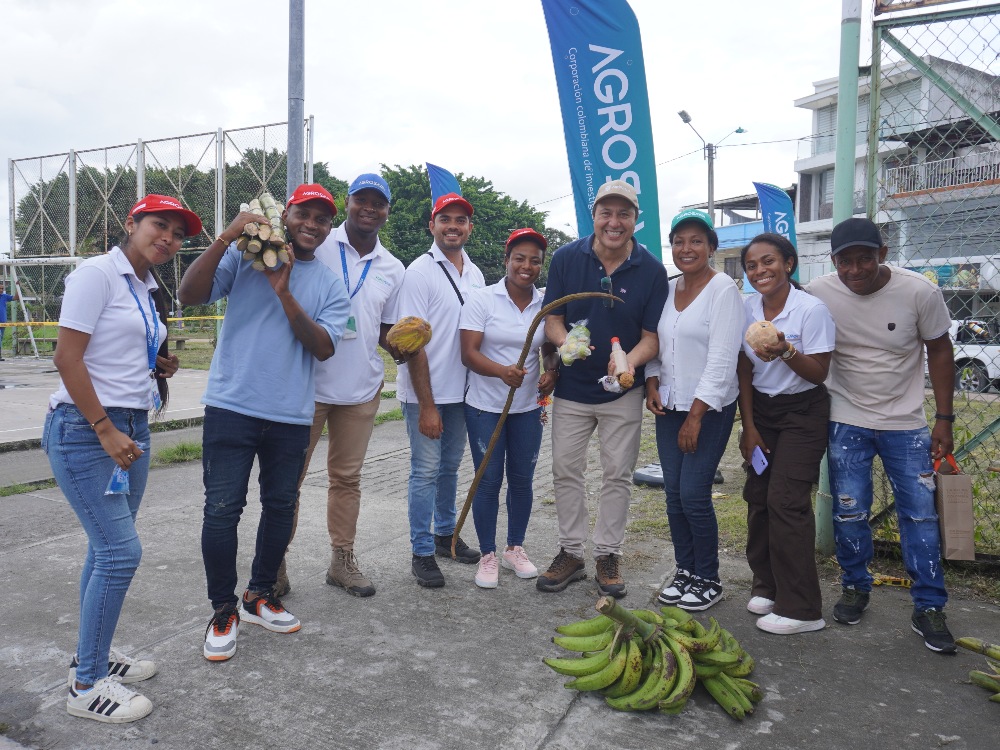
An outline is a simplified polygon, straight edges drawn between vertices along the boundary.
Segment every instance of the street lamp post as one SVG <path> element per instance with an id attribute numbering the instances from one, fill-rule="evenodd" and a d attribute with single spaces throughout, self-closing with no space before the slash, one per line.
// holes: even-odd
<path id="1" fill-rule="evenodd" d="M 718 145 L 732 134 L 737 133 L 741 134 L 747 132 L 743 127 L 738 127 L 725 136 L 716 143 L 706 142 L 694 127 L 692 123 L 692 119 L 686 110 L 682 110 L 677 113 L 682 121 L 689 126 L 703 143 L 703 150 L 708 166 L 708 182 L 707 186 L 708 192 L 707 206 L 709 215 L 711 216 L 714 224 L 715 219 L 714 214 L 714 163 L 716 156 Z"/>

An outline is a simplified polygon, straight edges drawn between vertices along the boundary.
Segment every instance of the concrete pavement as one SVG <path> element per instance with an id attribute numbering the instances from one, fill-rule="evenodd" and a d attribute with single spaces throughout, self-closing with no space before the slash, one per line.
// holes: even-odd
<path id="1" fill-rule="evenodd" d="M 842 748 L 860 745 L 899 748 L 995 748 L 1000 708 L 966 680 L 968 670 L 983 668 L 983 658 L 963 651 L 956 657 L 935 656 L 909 629 L 910 598 L 902 589 L 877 590 L 863 624 L 785 638 L 759 632 L 745 609 L 750 574 L 741 555 L 723 557 L 724 600 L 710 611 L 757 659 L 755 678 L 768 692 L 754 716 L 740 724 L 729 719 L 700 688 L 681 716 L 618 714 L 598 698 L 562 689 L 563 678 L 544 667 L 540 658 L 560 653 L 549 640 L 556 625 L 591 614 L 597 596 L 592 577 L 558 594 L 544 594 L 503 570 L 499 589 L 483 591 L 473 586 L 474 567 L 442 560 L 447 586 L 438 590 L 419 589 L 411 575 L 405 493 L 409 453 L 402 421 L 377 426 L 364 470 L 362 508 L 356 554 L 379 591 L 369 599 L 353 598 L 323 581 L 330 554 L 324 513 L 325 483 L 322 446 L 315 455 L 303 493 L 298 535 L 288 554 L 293 590 L 284 602 L 304 623 L 299 633 L 280 636 L 246 624 L 233 660 L 213 665 L 201 657 L 202 634 L 210 614 L 200 554 L 201 466 L 196 462 L 153 470 L 138 522 L 145 556 L 129 593 L 115 639 L 116 648 L 159 663 L 159 675 L 136 686 L 155 703 L 152 715 L 134 724 L 111 727 L 65 714 L 65 675 L 75 644 L 78 610 L 78 577 L 87 540 L 58 489 L 42 489 L 0 499 L 0 570 L 7 599 L 0 611 L 0 723 L 8 725 L 0 744 L 44 748 L 302 748 L 722 748 Z M 670 543 L 653 539 L 626 543 L 627 607 L 647 607 L 672 568 Z M 558 550 L 547 433 L 536 474 L 536 503 L 525 547 L 543 569 Z M 14 373 L 24 387 L 0 389 L 0 423 L 23 440 L 40 427 L 45 402 L 30 427 L 9 416 L 29 406 L 28 388 L 52 392 L 52 373 Z M 954 632 L 999 641 L 1000 609 L 971 600 L 955 601 L 948 610 Z M 251 481 L 251 497 L 241 525 L 240 580 L 247 578 L 258 514 L 256 483 Z M 0 486 L 34 452 L 30 450 L 0 454 Z M 175 406 L 199 398 L 201 386 L 174 380 Z M 586 481 L 594 499 L 599 475 L 593 455 Z M 839 591 L 832 580 L 823 588 L 828 614 Z M 472 479 L 471 461 L 464 461 L 459 502 Z M 462 537 L 477 543 L 470 517 Z M 11 376 L 0 362 L 0 385 Z M 155 434 L 154 451 L 164 442 Z"/>

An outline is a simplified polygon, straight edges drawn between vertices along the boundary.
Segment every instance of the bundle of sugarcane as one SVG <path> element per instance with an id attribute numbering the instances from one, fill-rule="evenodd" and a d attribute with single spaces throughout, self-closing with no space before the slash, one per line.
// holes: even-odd
<path id="1" fill-rule="evenodd" d="M 252 266 L 255 270 L 262 271 L 266 268 L 275 268 L 278 264 L 289 261 L 288 250 L 281 220 L 281 211 L 276 201 L 270 193 L 264 192 L 261 196 L 241 205 L 240 211 L 264 215 L 268 220 L 268 224 L 252 222 L 245 225 L 243 232 L 237 241 L 237 246 L 243 253 L 244 260 L 252 261 Z"/>

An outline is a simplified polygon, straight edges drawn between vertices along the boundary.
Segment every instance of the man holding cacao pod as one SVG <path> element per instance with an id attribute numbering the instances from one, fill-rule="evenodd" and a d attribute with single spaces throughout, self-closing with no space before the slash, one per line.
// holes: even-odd
<path id="1" fill-rule="evenodd" d="M 360 481 L 363 463 L 380 403 L 384 374 L 384 363 L 376 348 L 380 345 L 398 359 L 402 356 L 384 340 L 392 324 L 396 300 L 405 269 L 402 263 L 381 244 L 378 233 L 388 219 L 391 195 L 389 186 L 379 174 L 367 173 L 356 178 L 347 190 L 345 222 L 336 228 L 316 251 L 316 258 L 342 279 L 352 307 L 342 339 L 333 357 L 316 364 L 315 411 L 301 484 L 325 425 L 328 434 L 327 457 L 328 486 L 327 503 L 327 523 L 333 555 L 326 576 L 327 584 L 341 587 L 354 596 L 366 597 L 375 594 L 375 586 L 362 572 L 353 550 L 361 501 Z M 282 597 L 291 589 L 283 559 L 275 591 Z"/>
<path id="2" fill-rule="evenodd" d="M 411 448 L 411 463 L 408 487 L 408 507 L 412 553 L 411 569 L 420 586 L 438 588 L 446 583 L 434 556 L 450 557 L 456 518 L 456 498 L 458 471 L 467 443 L 464 409 L 467 370 L 462 363 L 459 330 L 460 315 L 464 302 L 472 290 L 485 287 L 485 277 L 463 249 L 472 229 L 473 205 L 456 193 L 440 196 L 433 207 L 428 228 L 435 239 L 429 251 L 414 260 L 406 270 L 400 290 L 395 317 L 399 319 L 410 316 L 429 322 L 432 333 L 431 341 L 398 369 L 397 387 Z M 477 564 L 481 554 L 460 539 L 455 540 L 456 560 L 463 563 Z"/>
<path id="3" fill-rule="evenodd" d="M 227 298 L 227 307 L 204 398 L 203 455 L 205 502 L 201 542 L 210 600 L 215 611 L 206 630 L 203 654 L 210 661 L 226 661 L 234 655 L 240 622 L 252 622 L 278 634 L 296 632 L 302 626 L 274 593 L 278 570 L 292 533 L 299 477 L 303 471 L 314 409 L 315 363 L 332 357 L 344 331 L 350 306 L 342 281 L 314 257 L 316 250 L 329 235 L 337 208 L 331 194 L 318 183 L 296 187 L 280 219 L 293 252 L 274 270 L 255 271 L 234 242 L 248 224 L 268 222 L 265 216 L 242 211 L 184 273 L 178 295 L 183 305 L 200 305 Z M 249 582 L 242 598 L 236 595 L 238 524 L 247 500 L 248 485 L 255 457 L 259 462 L 261 512 Z"/>
<path id="4" fill-rule="evenodd" d="M 957 647 L 945 621 L 944 607 L 947 600 L 942 567 L 932 459 L 942 459 L 953 451 L 953 411 L 954 357 L 949 331 L 951 319 L 940 288 L 921 274 L 885 264 L 888 249 L 877 226 L 867 219 L 852 218 L 835 225 L 831 236 L 833 272 L 811 281 L 806 289 L 827 304 L 836 324 L 836 342 L 827 383 L 831 399 L 828 452 L 834 535 L 843 591 L 833 611 L 834 620 L 845 625 L 857 625 L 868 606 L 873 579 L 868 567 L 874 553 L 869 518 L 873 500 L 872 461 L 878 454 L 893 487 L 904 565 L 913 583 L 910 590 L 914 605 L 911 628 L 923 637 L 926 647 L 938 653 L 955 653 Z M 934 427 L 929 432 L 924 411 L 924 347 L 936 408 Z"/>
<path id="5" fill-rule="evenodd" d="M 558 347 L 566 346 L 570 326 L 585 319 L 594 353 L 561 369 L 554 396 L 552 424 L 552 466 L 559 531 L 560 551 L 535 586 L 542 591 L 560 591 L 585 576 L 584 547 L 590 526 L 584 477 L 588 445 L 594 430 L 598 429 L 603 476 L 593 543 L 598 591 L 603 595 L 625 597 L 626 588 L 619 565 L 631 495 L 632 474 L 638 455 L 643 404 L 644 365 L 658 353 L 657 327 L 668 292 L 665 266 L 633 238 L 640 210 L 636 188 L 622 179 L 602 184 L 592 209 L 594 233 L 564 246 L 553 253 L 544 304 L 576 292 L 608 292 L 623 300 L 591 299 L 575 300 L 550 312 L 545 319 L 546 338 Z M 610 366 L 613 338 L 618 338 L 626 359 L 629 373 L 639 385 L 617 393 L 605 390 L 599 383 L 605 375 L 622 375 Z"/>

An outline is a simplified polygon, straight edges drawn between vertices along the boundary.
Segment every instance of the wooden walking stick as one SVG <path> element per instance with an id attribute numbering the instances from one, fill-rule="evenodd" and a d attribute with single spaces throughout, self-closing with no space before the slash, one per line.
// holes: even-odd
<path id="1" fill-rule="evenodd" d="M 452 536 L 451 551 L 452 558 L 456 560 L 456 541 L 470 509 L 476 491 L 487 466 L 512 403 L 517 388 L 512 386 L 509 390 L 506 402 L 483 457 L 476 472 L 465 502 Z M 535 316 L 529 328 L 521 354 L 517 364 L 518 369 L 522 369 L 527 358 L 535 332 L 542 319 L 550 310 L 575 300 L 587 298 L 608 298 L 624 304 L 624 300 L 608 293 L 596 292 L 583 292 L 564 296 L 543 307 Z"/>

